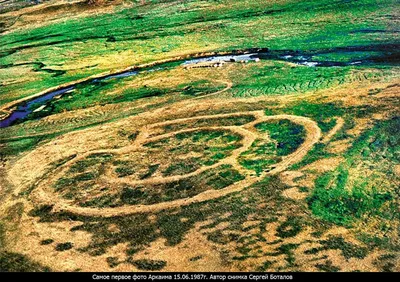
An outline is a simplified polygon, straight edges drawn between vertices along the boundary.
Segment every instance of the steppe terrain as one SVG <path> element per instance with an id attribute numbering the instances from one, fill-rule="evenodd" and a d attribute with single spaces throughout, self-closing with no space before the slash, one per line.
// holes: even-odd
<path id="1" fill-rule="evenodd" d="M 301 1 L 297 0 L 202 0 L 32 1 L 0 0 L 0 271 L 400 271 L 400 17 L 398 1 L 346 0 Z"/>

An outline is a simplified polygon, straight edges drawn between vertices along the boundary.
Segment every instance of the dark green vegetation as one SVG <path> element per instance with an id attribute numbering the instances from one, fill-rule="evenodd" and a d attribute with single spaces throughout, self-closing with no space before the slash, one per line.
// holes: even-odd
<path id="1" fill-rule="evenodd" d="M 79 254 L 86 253 L 108 263 L 111 269 L 123 263 L 140 270 L 153 271 L 169 269 L 167 262 L 149 257 L 145 250 L 163 238 L 169 247 L 183 242 L 192 231 L 209 241 L 224 266 L 244 266 L 245 270 L 272 271 L 301 271 L 305 267 L 321 271 L 339 271 L 349 267 L 338 264 L 347 260 L 355 268 L 398 271 L 399 235 L 399 118 L 376 122 L 391 115 L 398 102 L 396 94 L 399 67 L 398 16 L 398 1 L 349 0 L 317 1 L 280 0 L 274 1 L 254 0 L 238 1 L 230 0 L 146 1 L 146 6 L 135 0 L 123 0 L 124 5 L 104 9 L 100 6 L 90 8 L 85 4 L 67 1 L 17 15 L 0 13 L 0 105 L 58 85 L 104 72 L 114 72 L 127 67 L 169 58 L 177 61 L 142 69 L 131 77 L 111 77 L 78 84 L 75 90 L 46 103 L 46 108 L 31 114 L 24 122 L 0 130 L 0 158 L 6 171 L 28 153 L 49 141 L 62 142 L 62 138 L 53 139 L 61 134 L 147 112 L 149 123 L 194 116 L 267 109 L 266 115 L 289 114 L 307 117 L 317 122 L 325 137 L 342 117 L 345 123 L 331 140 L 317 143 L 303 160 L 288 169 L 301 171 L 304 176 L 292 179 L 297 186 L 288 186 L 283 174 L 265 178 L 241 191 L 213 200 L 153 213 L 111 217 L 94 217 L 80 216 L 37 204 L 33 184 L 19 194 L 4 192 L 13 202 L 0 219 L 0 245 L 13 244 L 15 252 L 29 253 L 30 257 L 0 249 L 0 271 L 50 270 L 30 260 L 44 249 L 79 260 Z M 142 149 L 125 154 L 96 154 L 75 162 L 50 188 L 73 205 L 100 209 L 142 204 L 146 205 L 190 197 L 209 190 L 219 190 L 236 183 L 240 185 L 246 176 L 229 165 L 208 168 L 231 155 L 241 145 L 242 137 L 225 129 L 205 130 L 199 128 L 191 132 L 183 132 L 149 143 Z M 258 124 L 255 128 L 267 138 L 258 138 L 248 151 L 239 156 L 239 163 L 257 175 L 270 170 L 285 156 L 294 152 L 304 141 L 305 129 L 298 125 L 285 120 Z M 204 52 L 242 50 L 254 47 L 269 47 L 260 62 L 229 63 L 219 68 L 183 68 L 181 64 L 187 56 Z M 239 126 L 255 121 L 251 115 L 202 119 L 160 127 L 152 136 L 198 127 Z M 110 140 L 100 140 L 116 148 L 134 144 L 141 123 L 133 119 L 133 125 L 127 128 L 99 127 L 110 131 Z M 91 235 L 89 244 L 80 248 L 75 236 L 59 241 L 45 229 L 61 225 L 73 232 L 84 231 Z M 40 176 L 45 179 L 79 156 L 72 152 L 69 158 L 48 165 L 48 172 Z M 208 167 L 204 172 L 174 181 L 151 185 L 152 178 L 180 176 Z M 303 167 L 320 159 L 332 157 L 344 161 L 312 170 Z M 21 232 L 20 226 L 34 226 L 46 230 L 37 237 L 34 232 Z M 27 249 L 18 242 L 18 236 L 32 236 L 32 246 Z M 226 88 L 215 97 L 215 103 L 200 97 Z M 113 251 L 119 243 L 128 246 L 124 254 Z M 372 127 L 358 135 L 358 129 L 369 122 Z M 206 260 L 207 256 L 195 256 L 187 261 Z M 31 109 L 38 109 L 42 104 L 34 104 Z"/>
<path id="2" fill-rule="evenodd" d="M 165 261 L 157 260 L 153 260 L 144 259 L 140 260 L 129 260 L 127 261 L 136 267 L 141 270 L 154 271 L 162 270 L 166 265 L 166 263 Z"/>
<path id="3" fill-rule="evenodd" d="M 277 150 L 277 144 L 269 140 L 261 139 L 257 139 L 252 144 L 248 151 L 244 152 L 240 155 L 239 161 L 241 165 L 247 169 L 254 170 L 258 176 L 265 170 L 267 170 L 274 164 L 280 161 L 282 159 L 276 155 Z"/>
<path id="4" fill-rule="evenodd" d="M 237 171 L 238 170 L 232 169 L 231 165 L 222 165 L 220 171 L 208 179 L 206 184 L 217 190 L 222 189 L 235 183 L 244 179 L 244 178 L 246 178 Z"/>
<path id="5" fill-rule="evenodd" d="M 305 138 L 305 131 L 303 127 L 292 122 L 288 120 L 280 120 L 278 121 L 273 121 L 261 123 L 255 126 L 258 131 L 268 134 L 272 140 L 276 141 L 276 152 L 278 156 L 284 156 L 288 155 L 292 153 L 304 142 Z"/>
<path id="6" fill-rule="evenodd" d="M 149 165 L 148 168 L 147 172 L 146 172 L 142 175 L 140 176 L 140 180 L 146 179 L 150 177 L 156 172 L 160 165 L 159 164 L 155 164 L 153 165 Z"/>
<path id="7" fill-rule="evenodd" d="M 184 175 L 195 171 L 203 166 L 210 166 L 230 155 L 232 151 L 240 146 L 241 136 L 224 130 L 196 130 L 187 132 L 178 133 L 173 136 L 145 144 L 149 157 L 145 161 L 140 153 L 134 153 L 130 156 L 121 157 L 110 154 L 93 154 L 72 164 L 64 176 L 58 179 L 54 185 L 55 190 L 67 199 L 74 200 L 81 206 L 112 207 L 128 204 L 149 204 L 193 196 L 208 189 L 221 189 L 245 178 L 241 174 L 227 165 L 223 165 L 216 169 L 209 170 L 193 177 L 163 184 L 152 185 L 146 184 L 133 186 L 128 183 L 122 185 L 106 184 L 100 179 L 111 168 L 118 178 L 131 177 L 135 179 L 142 180 L 149 178 L 158 171 L 165 177 L 177 175 Z M 161 154 L 167 150 L 171 153 L 167 155 Z M 152 162 L 150 158 L 155 158 L 157 163 Z"/>
<path id="8" fill-rule="evenodd" d="M 229 243 L 237 243 L 234 252 L 229 255 L 229 260 L 238 261 L 267 256 L 274 256 L 285 255 L 288 267 L 296 265 L 296 258 L 292 252 L 300 245 L 294 244 L 283 244 L 282 240 L 272 241 L 267 239 L 270 233 L 276 233 L 279 237 L 286 238 L 292 237 L 309 227 L 321 234 L 329 230 L 329 225 L 323 224 L 317 219 L 313 219 L 307 215 L 307 207 L 281 197 L 281 192 L 286 188 L 277 177 L 270 177 L 239 193 L 232 194 L 225 197 L 204 203 L 195 204 L 173 210 L 156 213 L 156 220 L 149 220 L 148 215 L 142 214 L 131 216 L 108 218 L 83 217 L 65 213 L 54 213 L 51 206 L 39 208 L 29 213 L 33 216 L 38 216 L 41 222 L 57 222 L 67 220 L 81 221 L 82 224 L 71 229 L 73 231 L 83 230 L 93 235 L 91 243 L 80 251 L 87 252 L 94 256 L 104 254 L 107 249 L 119 243 L 128 242 L 128 261 L 139 267 L 162 267 L 165 263 L 152 261 L 138 261 L 131 256 L 144 249 L 152 242 L 161 237 L 167 239 L 167 244 L 172 246 L 181 243 L 186 233 L 194 227 L 194 225 L 212 218 L 213 220 L 200 228 L 210 241 L 222 246 Z M 361 257 L 365 252 L 364 248 L 359 248 L 340 238 L 322 240 L 315 238 L 322 246 L 318 251 L 332 249 L 341 249 L 346 257 Z M 282 223 L 276 230 L 270 228 L 270 224 L 274 223 L 281 216 L 287 216 L 287 220 Z M 276 261 L 270 261 L 259 265 L 260 269 L 264 267 L 274 267 Z M 262 245 L 270 245 L 274 252 L 262 251 Z M 209 230 L 222 223 L 226 223 L 225 227 L 216 231 Z M 252 225 L 244 226 L 250 217 L 257 222 Z M 108 231 L 109 225 L 116 225 L 118 231 Z M 117 262 L 117 257 L 112 260 Z"/>
<path id="9" fill-rule="evenodd" d="M 67 242 L 65 243 L 61 243 L 56 245 L 55 250 L 58 251 L 64 251 L 69 250 L 73 248 L 73 244 L 71 242 Z"/>
<path id="10" fill-rule="evenodd" d="M 286 238 L 295 237 L 302 229 L 302 225 L 303 225 L 301 217 L 290 216 L 290 217 L 277 228 L 277 236 L 281 237 L 282 238 Z"/>
<path id="11" fill-rule="evenodd" d="M 325 67 L 317 68 L 302 66 L 292 67 L 283 62 L 275 61 L 273 63 L 262 66 L 255 64 L 249 69 L 242 73 L 243 77 L 239 75 L 237 84 L 232 90 L 233 96 L 238 97 L 249 97 L 267 95 L 277 95 L 292 94 L 297 92 L 301 93 L 309 91 L 313 91 L 339 85 L 352 80 L 351 75 L 352 67 L 330 68 Z"/>
<path id="12" fill-rule="evenodd" d="M 117 189 L 119 193 L 115 194 L 108 192 L 111 194 L 105 194 L 99 197 L 95 197 L 79 204 L 82 206 L 107 207 L 107 206 L 114 207 L 123 205 L 152 204 L 184 198 L 188 198 L 210 189 L 222 189 L 234 183 L 244 179 L 244 177 L 239 172 L 235 170 L 229 165 L 221 165 L 219 168 L 207 170 L 198 175 L 171 182 L 159 184 L 145 184 L 134 186 L 127 184 L 122 185 L 122 187 Z"/>
<path id="13" fill-rule="evenodd" d="M 348 259 L 352 258 L 352 257 L 361 259 L 365 257 L 368 253 L 368 249 L 366 248 L 357 246 L 351 243 L 347 242 L 341 237 L 333 237 L 333 236 L 328 239 L 319 242 L 322 244 L 321 250 L 325 249 L 340 250 L 345 258 Z"/>
<path id="14" fill-rule="evenodd" d="M 49 238 L 49 239 L 42 240 L 40 243 L 42 245 L 48 245 L 53 243 L 54 241 L 54 240 Z"/>
<path id="15" fill-rule="evenodd" d="M 6 139 L 0 139 L 1 144 L 0 147 L 1 148 L 0 153 L 0 158 L 11 157 L 9 156 L 17 155 L 24 152 L 32 150 L 37 146 L 44 143 L 49 140 L 59 135 L 60 134 L 46 134 L 42 135 L 30 137 L 13 138 L 9 139 L 5 138 Z"/>
<path id="16" fill-rule="evenodd" d="M 320 251 L 329 250 L 338 250 L 342 251 L 343 256 L 347 259 L 354 258 L 362 259 L 365 258 L 368 253 L 368 249 L 364 247 L 361 247 L 345 241 L 343 237 L 339 237 L 331 236 L 326 240 L 322 240 L 318 242 L 321 244 L 321 247 L 315 248 L 308 250 L 305 251 L 306 254 L 316 254 L 320 252 Z"/>
<path id="17" fill-rule="evenodd" d="M 32 261 L 27 257 L 21 254 L 9 252 L 0 252 L 0 272 L 49 272 L 51 268 L 45 267 L 37 263 Z"/>
<path id="18" fill-rule="evenodd" d="M 127 102 L 131 102 L 139 99 L 157 96 L 161 96 L 167 93 L 167 90 L 163 90 L 154 88 L 144 87 L 125 90 L 120 95 L 106 95 L 113 89 L 124 86 L 122 83 L 118 84 L 112 81 L 102 81 L 95 84 L 86 84 L 79 86 L 70 94 L 66 94 L 62 97 L 58 99 L 53 99 L 46 103 L 46 107 L 42 110 L 37 112 L 33 112 L 26 117 L 25 120 L 31 120 L 40 118 L 54 114 L 73 110 L 86 108 L 91 106 Z M 39 108 L 40 104 L 38 105 L 32 104 L 31 109 Z"/>
<path id="19" fill-rule="evenodd" d="M 308 200 L 309 205 L 314 214 L 326 220 L 345 226 L 357 225 L 364 221 L 367 226 L 369 221 L 376 220 L 382 222 L 375 229 L 376 234 L 363 234 L 364 239 L 375 240 L 375 244 L 382 240 L 389 244 L 397 245 L 395 238 L 386 236 L 388 234 L 396 234 L 396 227 L 400 219 L 398 210 L 399 192 L 399 187 L 396 183 L 393 170 L 395 164 L 400 164 L 400 137 L 398 129 L 400 125 L 400 118 L 394 118 L 388 121 L 376 123 L 372 128 L 367 130 L 353 142 L 352 146 L 345 154 L 346 160 L 333 172 L 325 173 L 316 180 L 315 189 Z"/>
<path id="20" fill-rule="evenodd" d="M 158 1 L 152 1 L 148 5 L 117 9 L 111 13 L 101 13 L 48 24 L 43 21 L 40 27 L 22 29 L 5 34 L 0 40 L 0 63 L 7 72 L 0 72 L 0 77 L 5 81 L 14 79 L 15 70 L 22 69 L 25 75 L 31 74 L 34 79 L 15 83 L 6 83 L 3 88 L 2 102 L 28 95 L 58 84 L 105 71 L 116 66 L 123 67 L 137 63 L 143 63 L 170 56 L 180 50 L 184 49 L 196 54 L 198 46 L 205 46 L 205 50 L 214 49 L 218 50 L 225 46 L 235 49 L 263 46 L 276 50 L 288 49 L 301 50 L 326 50 L 328 54 L 318 55 L 320 60 L 351 60 L 360 60 L 374 56 L 385 59 L 388 55 L 384 45 L 389 46 L 393 41 L 394 27 L 389 24 L 397 2 L 390 0 L 379 2 L 370 0 L 356 1 L 319 1 L 318 3 L 306 1 L 281 1 L 270 3 L 259 0 L 238 2 L 225 0 L 223 1 L 206 1 L 200 7 L 197 0 L 165 6 Z M 335 49 L 355 46 L 361 49 L 354 54 L 336 54 Z M 35 71 L 35 65 L 18 65 L 27 62 L 33 64 L 41 62 L 46 66 Z M 72 4 L 65 4 L 58 7 L 62 11 L 77 8 Z M 127 59 L 119 62 L 112 61 L 116 54 Z M 36 53 L 36 59 L 33 63 L 31 53 Z M 10 97 L 9 93 L 15 93 L 18 88 L 19 92 Z M 277 29 L 268 28 L 272 23 Z M 320 23 L 329 20 L 329 25 Z M 330 38 L 326 42 L 319 38 Z M 63 74 L 54 72 L 64 70 Z M 335 20 L 331 21 L 333 15 Z M 82 61 L 86 63 L 77 64 Z"/>
<path id="21" fill-rule="evenodd" d="M 391 253 L 379 256 L 378 261 L 375 262 L 376 265 L 385 272 L 393 272 L 396 266 L 395 262 L 392 261 L 397 258 L 397 255 L 393 253 L 394 254 L 389 254 Z"/>
<path id="22" fill-rule="evenodd" d="M 327 134 L 336 124 L 339 117 L 343 118 L 344 124 L 342 128 L 333 136 L 333 140 L 342 140 L 350 138 L 355 138 L 346 132 L 354 127 L 354 118 L 370 118 L 373 113 L 384 110 L 384 107 L 381 107 L 373 105 L 362 107 L 346 107 L 339 102 L 319 103 L 315 102 L 302 101 L 291 103 L 282 108 L 266 109 L 266 115 L 288 114 L 308 117 L 317 122 L 323 134 Z M 291 169 L 295 170 L 323 158 L 329 158 L 337 155 L 326 150 L 327 145 L 321 142 L 316 144 L 300 162 L 291 166 Z"/>
<path id="23" fill-rule="evenodd" d="M 362 218 L 366 214 L 371 214 L 371 213 L 379 215 L 383 204 L 393 200 L 393 196 L 387 192 L 380 192 L 375 189 L 371 191 L 365 190 L 365 186 L 363 187 L 356 186 L 350 191 L 346 190 L 344 186 L 346 184 L 348 176 L 348 171 L 340 170 L 337 179 L 335 188 L 330 189 L 327 187 L 331 182 L 331 178 L 326 176 L 320 177 L 316 183 L 316 189 L 309 201 L 314 213 L 321 216 L 326 219 L 339 224 L 350 224 L 353 220 Z"/>
<path id="24" fill-rule="evenodd" d="M 332 262 L 333 261 L 328 260 L 323 264 L 316 264 L 316 266 L 319 270 L 327 272 L 336 272 L 340 270 L 340 268 L 333 265 Z"/>
<path id="25" fill-rule="evenodd" d="M 226 130 L 200 129 L 198 130 L 178 133 L 171 137 L 165 138 L 157 141 L 146 143 L 145 145 L 153 155 L 157 155 L 168 148 L 169 156 L 177 156 L 170 160 L 170 165 L 162 171 L 163 176 L 180 175 L 192 172 L 203 166 L 209 166 L 214 164 L 226 157 L 230 155 L 232 151 L 240 147 L 241 136 Z M 186 155 L 188 157 L 181 157 Z"/>
<path id="26" fill-rule="evenodd" d="M 5 233 L 6 231 L 3 223 L 1 221 L 0 224 L 0 243 L 2 247 L 4 247 L 6 243 L 5 241 L 6 241 Z"/>
<path id="27" fill-rule="evenodd" d="M 258 131 L 269 135 L 265 138 L 255 140 L 248 151 L 242 153 L 239 159 L 240 164 L 247 169 L 254 170 L 257 175 L 259 175 L 264 171 L 268 171 L 272 169 L 274 164 L 278 163 L 281 159 L 281 157 L 292 153 L 304 142 L 305 136 L 305 132 L 303 127 L 288 120 L 280 120 L 278 121 L 266 122 L 260 123 L 255 126 Z"/>
<path id="28" fill-rule="evenodd" d="M 336 118 L 344 116 L 348 111 L 348 109 L 346 109 L 338 103 L 311 103 L 307 101 L 299 101 L 291 104 L 282 109 L 267 109 L 266 112 L 267 115 L 285 114 L 289 114 L 308 117 L 316 121 L 321 129 L 321 131 L 325 133 L 332 129 L 336 123 Z"/>
<path id="29" fill-rule="evenodd" d="M 123 177 L 128 176 L 134 174 L 135 171 L 130 167 L 128 166 L 120 166 L 116 168 L 115 171 L 118 175 L 118 177 Z"/>
<path id="30" fill-rule="evenodd" d="M 104 170 L 106 164 L 111 161 L 112 155 L 110 154 L 92 154 L 85 159 L 77 161 L 76 163 L 71 166 L 65 177 L 58 179 L 54 186 L 55 190 L 70 199 L 74 197 L 74 194 L 78 192 L 82 187 L 90 188 L 92 183 L 88 182 L 89 181 L 94 180 L 99 177 Z M 77 184 L 85 185 L 83 187 Z"/>
<path id="31" fill-rule="evenodd" d="M 320 159 L 324 158 L 328 158 L 334 156 L 335 154 L 330 153 L 325 150 L 326 149 L 326 145 L 322 143 L 317 143 L 300 162 L 295 164 L 290 167 L 295 170 L 300 168 L 306 165 L 314 162 Z"/>

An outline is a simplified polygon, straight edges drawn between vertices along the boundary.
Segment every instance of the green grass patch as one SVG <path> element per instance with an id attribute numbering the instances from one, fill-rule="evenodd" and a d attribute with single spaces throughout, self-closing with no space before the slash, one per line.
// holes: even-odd
<path id="1" fill-rule="evenodd" d="M 105 194 L 100 196 L 89 200 L 84 201 L 80 201 L 78 204 L 83 207 L 101 207 L 99 208 L 106 207 L 114 207 L 118 206 L 117 201 L 118 203 L 118 196 L 114 194 Z M 73 198 L 73 195 L 70 197 Z"/>
<path id="2" fill-rule="evenodd" d="M 122 191 L 120 197 L 122 203 L 131 205 L 139 203 L 141 199 L 146 197 L 146 192 L 140 189 L 136 189 L 128 187 L 124 187 Z"/>
<path id="3" fill-rule="evenodd" d="M 400 146 L 400 136 L 398 131 L 400 119 L 396 118 L 391 120 L 378 123 L 372 128 L 362 133 L 360 137 L 353 141 L 352 147 L 345 154 L 346 160 L 333 172 L 326 173 L 317 178 L 314 190 L 308 199 L 308 203 L 314 214 L 326 220 L 342 225 L 349 225 L 356 220 L 360 220 L 366 216 L 372 216 L 389 219 L 392 216 L 390 211 L 395 208 L 395 203 L 397 198 L 396 191 L 396 187 L 380 187 L 377 176 L 380 170 L 386 175 L 385 166 L 392 166 L 385 160 L 389 160 L 392 162 L 399 163 L 399 154 L 397 153 Z M 350 172 L 350 168 L 366 162 L 381 163 L 380 167 L 371 176 L 358 177 L 349 184 Z"/>
<path id="4" fill-rule="evenodd" d="M 381 192 L 377 189 L 367 190 L 362 186 L 353 186 L 352 190 L 344 189 L 347 182 L 348 174 L 346 170 L 342 169 L 336 179 L 336 186 L 330 188 L 330 184 L 333 178 L 334 179 L 331 173 L 324 174 L 317 179 L 315 184 L 315 188 L 311 195 L 308 199 L 308 203 L 313 213 L 318 216 L 326 220 L 342 225 L 349 225 L 356 219 L 361 219 L 364 214 L 375 214 L 379 216 L 381 207 L 388 201 L 392 201 L 393 197 L 389 192 Z"/>
<path id="5" fill-rule="evenodd" d="M 164 176 L 177 175 L 183 175 L 194 171 L 198 169 L 200 166 L 199 162 L 199 158 L 190 158 L 192 159 L 187 159 L 182 162 L 174 163 L 169 166 L 162 172 Z"/>
<path id="6" fill-rule="evenodd" d="M 0 81 L 11 81 L 2 87 L 5 95 L 1 95 L 1 104 L 36 93 L 50 87 L 117 68 L 144 63 L 183 54 L 213 50 L 239 49 L 260 46 L 266 46 L 274 50 L 326 50 L 318 56 L 322 61 L 331 59 L 347 61 L 350 57 L 354 59 L 367 58 L 378 54 L 367 55 L 358 53 L 351 55 L 334 50 L 341 47 L 378 46 L 370 51 L 379 52 L 379 46 L 397 42 L 393 37 L 392 11 L 396 9 L 396 3 L 388 0 L 384 5 L 373 0 L 331 2 L 327 0 L 317 2 L 291 1 L 266 3 L 260 0 L 238 2 L 230 0 L 225 1 L 200 3 L 195 1 L 166 5 L 159 1 L 150 1 L 145 5 L 121 6 L 109 13 L 85 13 L 83 8 L 80 17 L 67 17 L 61 22 L 50 21 L 39 26 L 33 25 L 23 28 L 10 30 L 0 38 L 0 64 L 6 66 L 6 71 L 0 74 Z M 324 87 L 325 78 L 335 77 L 337 82 L 346 72 L 347 68 L 316 68 L 300 67 L 292 69 L 290 65 L 279 64 L 274 68 L 264 68 L 263 72 L 252 76 L 242 83 L 244 90 L 249 85 L 260 84 L 270 88 L 282 86 L 282 89 L 272 89 L 273 94 L 288 91 L 293 83 L 300 82 L 299 86 L 293 85 L 295 89 L 316 89 Z M 20 80 L 21 73 L 14 64 L 32 63 L 24 66 L 25 75 L 32 75 L 34 79 Z M 96 58 L 114 59 L 119 55 L 124 56 L 120 63 L 114 62 L 109 67 Z M 279 28 L 269 29 L 269 36 L 265 36 L 265 26 L 272 23 Z M 38 68 L 37 63 L 45 63 L 44 67 Z M 36 55 L 33 63 L 32 54 Z M 386 57 L 386 53 L 378 56 Z"/>
<path id="7" fill-rule="evenodd" d="M 327 240 L 319 241 L 322 245 L 321 250 L 340 250 L 346 259 L 355 258 L 361 259 L 365 258 L 368 254 L 368 249 L 364 247 L 360 247 L 351 243 L 345 241 L 344 238 L 331 236 Z"/>
<path id="8" fill-rule="evenodd" d="M 292 122 L 288 120 L 280 120 L 278 121 L 264 122 L 256 125 L 257 130 L 264 133 L 267 132 L 273 140 L 275 140 L 277 143 L 276 147 L 278 156 L 284 156 L 292 153 L 304 142 L 305 138 L 305 131 L 303 127 Z"/>
<path id="9" fill-rule="evenodd" d="M 234 169 L 229 165 L 222 165 L 221 167 L 221 171 L 216 174 L 215 175 L 210 177 L 206 183 L 206 184 L 210 186 L 214 189 L 222 189 L 235 183 L 244 179 L 246 178 L 238 172 L 238 171 Z"/>
<path id="10" fill-rule="evenodd" d="M 291 170 L 297 170 L 320 159 L 329 158 L 335 156 L 335 154 L 330 153 L 326 151 L 326 144 L 322 143 L 316 143 L 303 159 L 299 162 L 295 164 L 290 167 Z"/>
<path id="11" fill-rule="evenodd" d="M 126 166 L 120 166 L 116 168 L 115 171 L 117 173 L 118 177 L 123 177 L 131 175 L 135 173 L 135 172 L 132 167 Z"/>
<path id="12" fill-rule="evenodd" d="M 277 61 L 271 61 L 264 64 L 255 64 L 251 68 L 247 68 L 245 72 L 239 74 L 236 82 L 231 91 L 235 97 L 249 97 L 283 95 L 308 92 L 326 88 L 345 83 L 345 79 L 349 79 L 351 67 L 329 68 L 318 68 L 299 66 L 293 66 L 289 65 L 285 62 Z"/>
<path id="13" fill-rule="evenodd" d="M 287 238 L 294 237 L 302 231 L 302 227 L 303 223 L 302 222 L 302 218 L 294 216 L 290 216 L 287 220 L 277 227 L 277 236 L 281 238 Z"/>
<path id="14" fill-rule="evenodd" d="M 345 115 L 346 111 L 344 107 L 338 103 L 311 103 L 307 101 L 300 101 L 287 106 L 282 109 L 268 109 L 265 111 L 266 115 L 287 114 L 302 116 L 308 117 L 317 122 L 323 133 L 330 131 L 336 124 L 335 117 L 341 116 Z"/>
<path id="15" fill-rule="evenodd" d="M 148 167 L 148 171 L 144 174 L 140 176 L 140 179 L 146 179 L 152 176 L 158 169 L 160 165 L 161 164 L 153 164 L 155 165 L 151 165 Z"/>
<path id="16" fill-rule="evenodd" d="M 326 272 L 336 272 L 340 270 L 340 268 L 332 264 L 332 261 L 328 260 L 323 263 L 320 264 L 316 264 L 315 267 L 319 270 Z"/>

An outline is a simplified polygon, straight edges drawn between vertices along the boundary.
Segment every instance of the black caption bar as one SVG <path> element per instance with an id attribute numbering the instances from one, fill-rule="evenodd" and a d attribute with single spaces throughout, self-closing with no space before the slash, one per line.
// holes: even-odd
<path id="1" fill-rule="evenodd" d="M 172 281 L 197 281 L 201 280 L 206 281 L 283 281 L 320 281 L 324 279 L 347 279 L 355 281 L 355 279 L 382 279 L 385 281 L 400 281 L 400 273 L 363 273 L 359 272 L 347 273 L 287 273 L 223 273 L 169 273 L 113 273 L 97 272 L 93 273 L 83 272 L 68 272 L 38 273 L 3 273 L 0 273 L 1 281 L 14 281 L 20 279 L 26 279 L 38 281 L 55 281 L 59 278 L 65 280 L 73 282 L 80 281 L 92 281 L 97 282 L 112 281 L 117 282 L 134 281 L 147 281 L 151 282 Z"/>
<path id="2" fill-rule="evenodd" d="M 167 274 L 93 274 L 91 278 L 95 281 L 138 281 L 142 280 L 155 281 L 187 281 L 191 280 L 224 281 L 249 280 L 255 281 L 278 280 L 294 280 L 294 274 L 264 274 L 256 273 L 252 274 L 234 273 L 229 274 L 225 273 L 169 273 Z"/>

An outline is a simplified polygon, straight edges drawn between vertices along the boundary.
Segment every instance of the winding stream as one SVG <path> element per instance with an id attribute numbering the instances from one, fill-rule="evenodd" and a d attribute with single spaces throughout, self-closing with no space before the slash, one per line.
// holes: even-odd
<path id="1" fill-rule="evenodd" d="M 316 53 L 312 54 L 301 53 L 297 51 L 270 51 L 266 49 L 262 49 L 257 52 L 251 52 L 256 49 L 252 49 L 239 54 L 217 55 L 194 58 L 182 61 L 182 66 L 186 66 L 200 64 L 206 64 L 211 66 L 215 63 L 228 62 L 243 62 L 265 60 L 277 60 L 284 61 L 308 67 L 340 67 L 363 64 L 373 62 L 372 58 L 367 59 L 344 61 L 318 60 L 314 59 L 320 54 Z M 135 69 L 103 76 L 74 84 L 70 86 L 46 93 L 40 96 L 16 105 L 9 115 L 0 122 L 0 128 L 5 128 L 25 119 L 33 112 L 42 110 L 51 99 L 60 99 L 64 95 L 69 93 L 73 94 L 75 88 L 79 85 L 88 84 L 92 84 L 112 79 L 121 79 L 137 75 L 144 72 L 152 72 L 167 69 L 161 64 L 149 68 L 139 69 Z M 346 53 L 359 52 L 358 50 L 344 50 L 339 53 Z"/>

